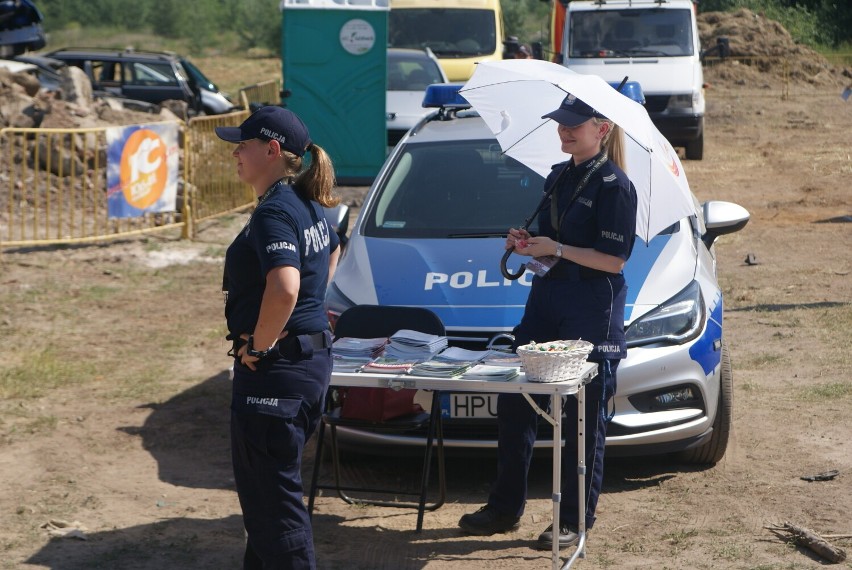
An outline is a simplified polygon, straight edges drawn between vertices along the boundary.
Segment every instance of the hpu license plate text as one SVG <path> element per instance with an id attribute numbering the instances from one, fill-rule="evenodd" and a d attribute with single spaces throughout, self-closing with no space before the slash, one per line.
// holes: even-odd
<path id="1" fill-rule="evenodd" d="M 443 394 L 441 405 L 442 411 L 442 417 L 457 418 L 494 418 L 497 414 L 497 394 L 451 394 Z"/>

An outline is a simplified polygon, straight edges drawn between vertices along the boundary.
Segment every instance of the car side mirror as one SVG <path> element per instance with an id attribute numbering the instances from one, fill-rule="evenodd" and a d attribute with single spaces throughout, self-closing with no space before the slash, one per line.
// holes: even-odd
<path id="1" fill-rule="evenodd" d="M 707 201 L 702 206 L 706 230 L 701 239 L 708 249 L 712 246 L 716 239 L 722 235 L 734 233 L 745 227 L 751 216 L 745 208 L 734 203 L 722 201 Z"/>
<path id="2" fill-rule="evenodd" d="M 342 245 L 347 241 L 347 235 L 349 228 L 350 209 L 348 205 L 340 204 L 332 208 L 324 208 L 325 214 L 327 219 L 332 226 L 333 231 L 339 236 Z"/>

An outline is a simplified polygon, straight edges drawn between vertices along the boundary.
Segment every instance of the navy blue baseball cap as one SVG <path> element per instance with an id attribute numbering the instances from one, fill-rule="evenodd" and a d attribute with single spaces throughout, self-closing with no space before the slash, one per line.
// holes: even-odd
<path id="1" fill-rule="evenodd" d="M 580 99 L 569 93 L 563 100 L 559 108 L 549 113 L 542 116 L 542 118 L 549 118 L 564 126 L 571 128 L 578 126 L 592 118 L 607 118 Z"/>
<path id="2" fill-rule="evenodd" d="M 239 127 L 216 127 L 215 131 L 218 137 L 226 142 L 237 143 L 250 139 L 273 140 L 278 141 L 282 148 L 300 157 L 304 156 L 307 148 L 312 142 L 307 128 L 303 121 L 292 111 L 276 106 L 265 106 L 252 113 Z"/>

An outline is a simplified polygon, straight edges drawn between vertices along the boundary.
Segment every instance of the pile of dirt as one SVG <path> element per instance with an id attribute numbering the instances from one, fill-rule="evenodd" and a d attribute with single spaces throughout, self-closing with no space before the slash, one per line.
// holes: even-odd
<path id="1" fill-rule="evenodd" d="M 64 70 L 63 86 L 58 91 L 41 90 L 37 80 L 26 72 L 13 73 L 0 68 L 0 127 L 35 128 L 86 128 L 132 124 L 164 120 L 178 120 L 185 111 L 166 104 L 159 106 L 152 105 L 146 113 L 130 107 L 128 100 L 107 96 L 93 96 L 91 84 L 84 72 L 70 66 Z"/>
<path id="2" fill-rule="evenodd" d="M 705 49 L 715 46 L 719 37 L 727 38 L 730 46 L 730 59 L 720 62 L 708 60 L 708 68 L 715 79 L 732 82 L 739 85 L 757 85 L 782 81 L 787 81 L 817 87 L 842 86 L 852 82 L 852 69 L 835 67 L 824 57 L 810 48 L 797 43 L 786 29 L 776 21 L 744 8 L 733 12 L 710 12 L 697 15 L 701 44 Z"/>

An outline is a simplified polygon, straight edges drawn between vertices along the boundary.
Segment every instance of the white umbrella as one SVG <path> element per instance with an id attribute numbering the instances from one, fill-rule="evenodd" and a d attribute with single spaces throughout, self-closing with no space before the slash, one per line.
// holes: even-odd
<path id="1" fill-rule="evenodd" d="M 578 74 L 561 65 L 539 60 L 507 60 L 478 63 L 472 77 L 459 91 L 480 115 L 497 138 L 504 152 L 543 176 L 547 176 L 554 164 L 565 161 L 569 156 L 561 151 L 555 122 L 541 116 L 559 107 L 567 92 L 575 95 L 621 127 L 626 134 L 626 172 L 636 188 L 638 198 L 637 235 L 647 242 L 663 229 L 694 212 L 693 200 L 683 167 L 674 149 L 654 125 L 644 107 L 620 93 L 598 76 Z"/>

